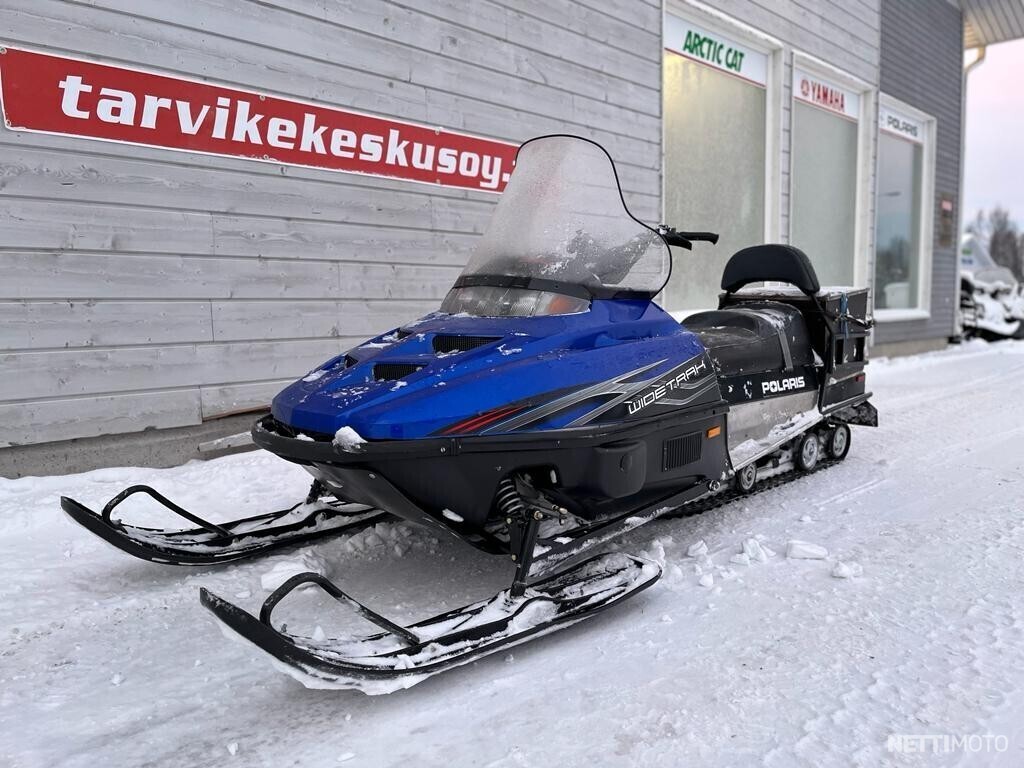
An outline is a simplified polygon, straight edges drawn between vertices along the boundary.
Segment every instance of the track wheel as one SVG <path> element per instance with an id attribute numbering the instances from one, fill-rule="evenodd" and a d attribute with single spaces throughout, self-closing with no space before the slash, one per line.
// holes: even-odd
<path id="1" fill-rule="evenodd" d="M 753 489 L 756 483 L 757 477 L 757 470 L 756 463 L 751 462 L 741 469 L 734 475 L 734 486 L 737 491 L 744 494 L 750 493 Z"/>
<path id="2" fill-rule="evenodd" d="M 848 425 L 840 423 L 828 433 L 826 445 L 829 456 L 834 459 L 841 460 L 845 458 L 849 451 L 851 435 Z"/>
<path id="3" fill-rule="evenodd" d="M 820 444 L 817 436 L 814 432 L 809 432 L 800 439 L 797 444 L 794 459 L 796 467 L 801 471 L 808 472 L 814 469 L 818 462 L 820 453 Z"/>

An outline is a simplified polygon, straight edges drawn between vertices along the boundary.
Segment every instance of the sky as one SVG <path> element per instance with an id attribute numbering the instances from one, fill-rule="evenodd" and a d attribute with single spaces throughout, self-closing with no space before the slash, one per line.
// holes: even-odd
<path id="1" fill-rule="evenodd" d="M 1024 39 L 988 47 L 986 60 L 969 74 L 967 91 L 964 195 L 964 224 L 970 221 L 979 209 L 989 210 L 997 204 L 1009 210 L 1011 215 L 1020 225 L 1024 225 Z"/>

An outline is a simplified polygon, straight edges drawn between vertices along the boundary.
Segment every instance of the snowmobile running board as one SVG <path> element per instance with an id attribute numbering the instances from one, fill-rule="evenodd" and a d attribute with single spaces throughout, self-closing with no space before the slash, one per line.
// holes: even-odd
<path id="1" fill-rule="evenodd" d="M 320 487 L 314 482 L 306 501 L 278 511 L 218 524 L 211 523 L 185 510 L 149 486 L 137 485 L 127 488 L 109 501 L 99 514 L 70 497 L 61 497 L 61 506 L 71 519 L 110 544 L 133 556 L 156 563 L 179 565 L 210 565 L 264 554 L 269 550 L 356 530 L 390 518 L 388 513 L 362 505 L 320 501 Z M 137 494 L 148 495 L 166 508 L 199 527 L 179 530 L 156 529 L 125 524 L 111 517 L 112 511 L 127 498 Z"/>
<path id="2" fill-rule="evenodd" d="M 569 569 L 532 583 L 522 597 L 513 597 L 508 589 L 492 597 L 403 628 L 362 605 L 316 572 L 293 576 L 265 600 L 258 618 L 203 588 L 200 592 L 201 603 L 214 614 L 229 637 L 241 637 L 271 655 L 275 665 L 310 688 L 355 689 L 368 694 L 382 694 L 409 687 L 433 675 L 581 621 L 644 590 L 659 579 L 663 569 L 656 563 L 620 552 L 596 556 Z M 285 596 L 305 584 L 316 584 L 333 597 L 385 631 L 377 634 L 344 638 L 317 639 L 291 634 L 274 628 L 271 621 L 272 611 Z"/>

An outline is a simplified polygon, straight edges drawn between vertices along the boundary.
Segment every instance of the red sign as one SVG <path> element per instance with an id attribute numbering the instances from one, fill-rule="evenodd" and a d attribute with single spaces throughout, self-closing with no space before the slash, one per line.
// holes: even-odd
<path id="1" fill-rule="evenodd" d="M 794 96 L 801 100 L 856 120 L 860 117 L 860 96 L 856 92 L 850 91 L 820 78 L 813 77 L 794 66 L 793 79 Z"/>
<path id="2" fill-rule="evenodd" d="M 12 48 L 0 49 L 0 93 L 7 128 L 266 161 L 500 193 L 512 172 L 517 145 L 410 123 L 182 78 Z"/>

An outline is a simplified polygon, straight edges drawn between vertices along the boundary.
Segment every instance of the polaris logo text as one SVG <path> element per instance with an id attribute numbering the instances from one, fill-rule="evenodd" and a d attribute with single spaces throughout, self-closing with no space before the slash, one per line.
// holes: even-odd
<path id="1" fill-rule="evenodd" d="M 6 47 L 0 57 L 0 81 L 5 122 L 9 128 L 310 167 L 500 193 L 511 175 L 517 145 L 458 133 L 438 128 L 171 76 Z"/>
<path id="2" fill-rule="evenodd" d="M 627 407 L 629 415 L 633 415 L 640 410 L 658 401 L 698 376 L 707 369 L 706 363 L 703 359 L 698 362 L 690 365 L 673 377 L 655 386 L 640 397 L 628 402 Z"/>
<path id="3" fill-rule="evenodd" d="M 766 381 L 762 382 L 762 394 L 776 394 L 794 390 L 805 388 L 805 376 L 797 376 L 776 380 Z"/>

